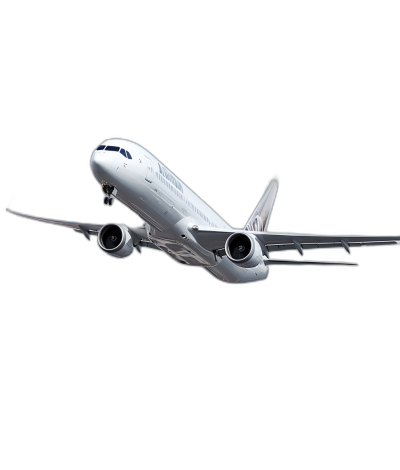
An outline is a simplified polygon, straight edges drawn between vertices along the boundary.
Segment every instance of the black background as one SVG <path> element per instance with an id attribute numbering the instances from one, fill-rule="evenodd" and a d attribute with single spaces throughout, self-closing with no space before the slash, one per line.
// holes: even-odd
<path id="1" fill-rule="evenodd" d="M 160 39 L 152 50 L 130 37 L 128 51 L 97 43 L 98 34 L 75 56 L 67 45 L 58 45 L 56 54 L 41 56 L 49 38 L 11 62 L 9 91 L 6 128 L 3 134 L 2 207 L 40 216 L 99 223 L 114 222 L 138 225 L 142 222 L 117 203 L 113 208 L 103 207 L 101 190 L 90 173 L 89 162 L 93 149 L 105 138 L 122 137 L 138 143 L 151 152 L 234 227 L 242 228 L 273 177 L 280 181 L 269 229 L 278 232 L 383 235 L 399 234 L 398 199 L 398 74 L 389 45 L 390 38 L 333 31 L 324 37 L 303 31 L 296 38 L 264 33 L 266 27 L 253 32 L 246 40 L 237 32 L 206 47 L 202 35 L 185 46 L 182 35 L 169 47 Z M 5 382 L 10 396 L 16 397 L 28 416 L 39 404 L 50 417 L 54 400 L 63 400 L 63 410 L 91 408 L 98 397 L 117 396 L 150 396 L 167 407 L 166 396 L 182 381 L 185 398 L 203 387 L 228 390 L 218 397 L 224 402 L 241 389 L 257 394 L 286 395 L 289 403 L 314 381 L 321 395 L 336 393 L 334 405 L 341 398 L 357 403 L 376 382 L 391 391 L 391 367 L 398 352 L 397 338 L 399 249 L 393 248 L 354 249 L 351 259 L 341 250 L 306 253 L 306 259 L 349 260 L 360 263 L 359 268 L 274 268 L 266 282 L 245 286 L 223 285 L 201 270 L 181 267 L 161 254 L 148 251 L 120 262 L 105 256 L 96 245 L 69 231 L 16 218 L 2 211 L 2 338 Z"/>

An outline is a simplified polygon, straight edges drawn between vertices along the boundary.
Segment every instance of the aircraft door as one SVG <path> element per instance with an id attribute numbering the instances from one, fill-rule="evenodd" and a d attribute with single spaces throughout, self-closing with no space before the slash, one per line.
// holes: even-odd
<path id="1" fill-rule="evenodd" d="M 150 183 L 152 182 L 153 178 L 154 171 L 153 170 L 153 166 L 151 161 L 149 157 L 145 156 L 147 165 L 147 171 L 145 179 Z"/>

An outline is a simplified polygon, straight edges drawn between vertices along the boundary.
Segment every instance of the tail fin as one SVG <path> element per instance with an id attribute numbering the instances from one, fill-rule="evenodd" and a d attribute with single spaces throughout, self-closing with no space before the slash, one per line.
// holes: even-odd
<path id="1" fill-rule="evenodd" d="M 268 186 L 264 194 L 260 200 L 250 218 L 245 226 L 244 230 L 251 231 L 267 231 L 267 229 L 270 219 L 274 203 L 278 189 L 278 180 L 272 180 Z"/>

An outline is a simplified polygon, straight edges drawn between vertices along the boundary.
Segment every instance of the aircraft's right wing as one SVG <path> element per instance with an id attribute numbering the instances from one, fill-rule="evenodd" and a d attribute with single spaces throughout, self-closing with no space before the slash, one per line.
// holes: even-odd
<path id="1" fill-rule="evenodd" d="M 68 221 L 38 217 L 14 211 L 7 208 L 7 211 L 15 215 L 34 220 L 66 227 L 74 229 L 74 231 L 81 233 L 90 241 L 90 235 L 97 235 L 104 224 L 92 224 Z M 140 227 L 132 228 L 128 227 L 128 229 L 137 249 L 140 251 L 140 246 L 159 249 L 157 246 L 148 240 L 146 231 L 144 227 Z"/>
<path id="2" fill-rule="evenodd" d="M 82 228 L 90 233 L 97 234 L 103 225 L 99 224 L 91 224 L 76 222 L 66 221 L 54 219 L 49 219 L 30 215 L 11 210 L 11 209 L 7 208 L 6 211 L 18 216 L 34 220 L 52 224 L 68 227 L 78 231 Z"/>

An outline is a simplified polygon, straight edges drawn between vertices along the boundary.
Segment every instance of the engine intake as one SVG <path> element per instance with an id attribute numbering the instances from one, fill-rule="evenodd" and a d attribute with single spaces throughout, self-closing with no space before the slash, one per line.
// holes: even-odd
<path id="1" fill-rule="evenodd" d="M 227 257 L 233 262 L 243 267 L 248 268 L 256 267 L 262 260 L 262 253 L 261 248 L 258 242 L 252 234 L 248 234 L 241 232 L 231 234 L 226 241 L 225 250 Z"/>
<path id="2" fill-rule="evenodd" d="M 132 253 L 133 249 L 133 242 L 128 228 L 123 225 L 109 224 L 102 227 L 99 232 L 98 237 L 98 243 L 101 249 L 111 255 L 116 257 L 121 258 L 128 256 Z"/>

